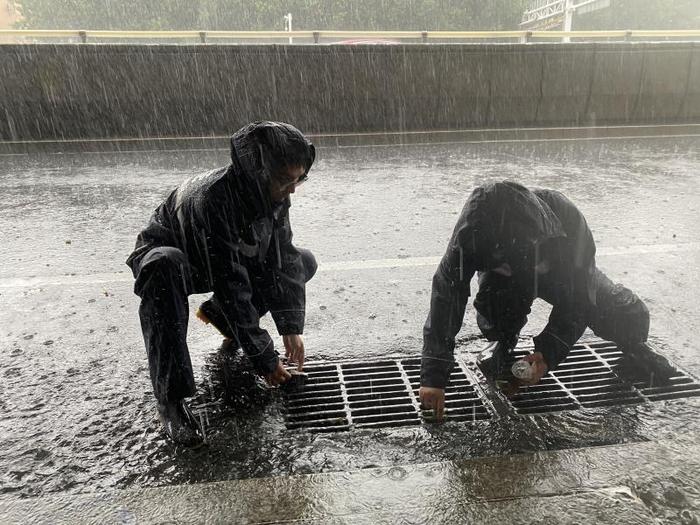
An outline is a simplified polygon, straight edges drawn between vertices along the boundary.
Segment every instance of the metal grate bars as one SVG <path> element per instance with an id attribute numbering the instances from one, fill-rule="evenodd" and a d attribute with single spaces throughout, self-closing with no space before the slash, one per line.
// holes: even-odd
<path id="1" fill-rule="evenodd" d="M 475 383 L 462 364 L 458 362 L 450 377 L 450 382 L 445 392 L 445 398 L 446 419 L 450 421 L 472 421 L 490 419 L 490 414 Z M 417 397 L 420 386 L 420 358 L 402 360 L 402 364 L 407 374 L 413 394 Z"/>
<path id="2" fill-rule="evenodd" d="M 418 401 L 420 358 L 374 361 L 352 361 L 333 364 L 309 364 L 305 369 L 309 377 L 301 391 L 288 394 L 286 400 L 286 425 L 288 429 L 306 429 L 317 432 L 345 430 L 352 428 L 376 428 L 418 425 L 423 421 Z M 450 387 L 446 390 L 446 410 L 448 419 L 456 421 L 473 421 L 489 419 L 491 415 L 478 393 L 478 388 L 464 368 L 460 364 L 452 374 Z"/>
<path id="3" fill-rule="evenodd" d="M 420 383 L 420 357 L 413 358 L 307 364 L 308 380 L 300 391 L 286 394 L 286 425 L 288 429 L 305 429 L 316 432 L 347 430 L 354 428 L 375 428 L 420 425 L 424 421 L 418 400 Z M 700 396 L 700 383 L 682 370 L 674 368 L 676 375 L 661 384 L 655 383 L 653 371 L 647 381 L 631 383 L 617 375 L 617 366 L 623 354 L 615 344 L 599 340 L 578 343 L 557 369 L 549 373 L 536 385 L 522 388 L 515 396 L 501 400 L 518 414 L 524 415 L 590 408 L 636 404 L 646 402 Z M 496 412 L 481 389 L 479 373 L 471 370 L 458 360 L 451 374 L 450 383 L 446 390 L 446 417 L 448 421 L 474 422 L 491 419 Z M 530 347 L 516 350 L 513 357 L 518 359 L 534 350 Z"/>
<path id="4" fill-rule="evenodd" d="M 305 370 L 308 375 L 303 391 L 288 394 L 286 401 L 286 428 L 291 429 L 307 428 L 319 431 L 336 431 L 350 429 L 350 422 L 346 410 L 346 406 L 337 367 L 333 364 L 308 365 Z"/>
<path id="5" fill-rule="evenodd" d="M 614 343 L 599 340 L 576 344 L 563 363 L 536 385 L 521 389 L 519 393 L 510 399 L 510 403 L 517 413 L 526 414 L 630 404 L 700 395 L 700 385 L 691 377 L 678 369 L 678 375 L 663 386 L 653 386 L 653 374 L 646 383 L 631 384 L 621 379 L 616 372 L 616 365 L 623 355 Z M 521 357 L 533 349 L 525 349 L 516 353 L 516 358 Z"/>

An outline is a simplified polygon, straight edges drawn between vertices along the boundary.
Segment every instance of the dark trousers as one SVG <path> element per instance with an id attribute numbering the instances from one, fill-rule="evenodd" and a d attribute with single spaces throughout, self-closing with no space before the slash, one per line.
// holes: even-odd
<path id="1" fill-rule="evenodd" d="M 189 265 L 183 252 L 177 248 L 167 247 L 159 247 L 151 250 L 141 259 L 136 275 L 135 292 L 142 298 L 139 312 L 142 330 L 149 362 L 150 373 L 155 397 L 161 402 L 177 400 L 194 395 L 196 391 L 191 361 L 186 340 L 189 312 L 188 295 L 195 293 L 190 277 Z M 317 265 L 315 258 L 309 250 L 299 249 L 305 270 L 305 278 L 307 282 L 312 278 L 316 271 Z M 264 299 L 258 289 L 253 288 L 253 303 L 262 317 L 267 311 Z"/>
<path id="2" fill-rule="evenodd" d="M 559 324 L 562 320 L 555 318 L 564 310 L 580 327 L 581 334 L 587 325 L 595 334 L 603 339 L 612 341 L 621 346 L 630 346 L 646 341 L 649 328 L 649 312 L 643 301 L 630 290 L 620 284 L 614 283 L 602 272 L 596 268 L 594 279 L 596 294 L 596 303 L 592 304 L 588 299 L 580 299 L 579 304 L 571 304 L 570 294 L 557 294 L 557 288 L 549 289 L 545 286 L 538 290 L 537 296 L 554 306 L 549 323 Z M 516 280 L 493 272 L 484 272 L 479 274 L 479 290 L 474 300 L 474 306 L 477 312 L 477 322 L 482 333 L 490 340 L 513 340 L 525 324 L 534 299 L 532 291 L 519 286 Z M 561 308 L 564 301 L 568 303 Z"/>

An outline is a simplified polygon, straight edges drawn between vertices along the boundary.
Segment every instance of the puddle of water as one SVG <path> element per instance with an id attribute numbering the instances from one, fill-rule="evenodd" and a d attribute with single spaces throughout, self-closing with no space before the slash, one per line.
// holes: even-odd
<path id="1" fill-rule="evenodd" d="M 6 411 L 20 417 L 24 431 L 2 437 L 1 482 L 0 494 L 26 496 L 69 490 L 78 491 L 171 484 L 330 471 L 416 463 L 651 440 L 682 432 L 697 432 L 700 428 L 696 415 L 700 402 L 691 399 L 600 409 L 586 409 L 539 416 L 507 416 L 473 424 L 462 423 L 317 434 L 285 430 L 282 392 L 263 390 L 246 362 L 223 347 L 209 355 L 194 404 L 206 424 L 209 446 L 193 451 L 172 446 L 162 437 L 150 394 L 132 395 L 125 389 L 112 387 L 105 397 L 82 400 L 79 411 L 74 407 L 65 414 L 81 414 L 80 419 L 67 420 L 64 427 L 48 432 L 38 430 L 44 411 L 61 411 L 49 394 L 41 399 L 41 406 L 23 407 L 21 397 L 4 400 Z M 45 392 L 73 388 L 74 376 L 63 377 L 47 374 L 37 384 Z M 102 366 L 97 361 L 94 373 Z"/>

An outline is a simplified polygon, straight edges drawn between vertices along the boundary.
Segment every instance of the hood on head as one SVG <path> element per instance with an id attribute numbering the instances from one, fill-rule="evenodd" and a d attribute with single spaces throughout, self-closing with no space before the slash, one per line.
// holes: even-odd
<path id="1" fill-rule="evenodd" d="M 536 244 L 551 238 L 566 236 L 561 223 L 547 203 L 537 197 L 532 191 L 517 183 L 509 181 L 486 184 L 476 189 L 467 203 L 467 223 L 471 226 L 460 235 L 469 236 L 461 240 L 465 246 L 473 245 L 473 254 L 477 258 L 479 269 L 488 269 L 496 267 L 504 262 L 519 265 L 532 256 L 533 249 Z"/>
<path id="2" fill-rule="evenodd" d="M 517 183 L 510 181 L 504 181 L 491 184 L 487 191 L 485 207 L 493 239 L 503 244 L 531 244 L 555 237 L 565 236 L 562 224 L 547 203 L 540 199 L 529 189 Z"/>
<path id="3" fill-rule="evenodd" d="M 302 165 L 307 173 L 315 160 L 315 149 L 312 143 L 294 126 L 282 122 L 258 121 L 245 126 L 231 136 L 231 156 L 233 164 L 239 164 L 248 180 L 269 183 L 270 173 L 282 168 L 286 165 Z"/>

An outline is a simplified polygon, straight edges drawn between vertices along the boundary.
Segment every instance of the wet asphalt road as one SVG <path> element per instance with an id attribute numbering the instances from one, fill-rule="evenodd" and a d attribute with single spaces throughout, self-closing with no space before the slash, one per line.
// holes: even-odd
<path id="1" fill-rule="evenodd" d="M 284 433 L 278 397 L 239 395 L 232 401 L 223 392 L 226 373 L 217 352 L 222 337 L 192 317 L 189 334 L 190 349 L 207 417 L 211 446 L 199 451 L 176 450 L 162 439 L 157 424 L 131 280 L 125 262 L 137 234 L 154 207 L 184 178 L 227 163 L 226 144 L 217 150 L 8 155 L 0 156 L 0 224 L 3 252 L 0 268 L 0 386 L 0 495 L 28 496 L 68 490 L 80 491 L 331 470 L 643 440 L 698 430 L 698 402 L 683 400 L 649 406 L 573 413 L 532 419 L 504 419 L 488 425 L 450 425 L 317 436 Z M 296 244 L 313 250 L 321 268 L 308 287 L 306 341 L 308 360 L 419 354 L 432 274 L 462 205 L 476 184 L 508 178 L 529 185 L 560 189 L 585 213 L 598 245 L 598 264 L 613 280 L 620 280 L 648 303 L 652 317 L 651 336 L 668 358 L 699 376 L 697 298 L 700 293 L 700 137 L 584 141 L 416 145 L 408 147 L 321 147 L 309 180 L 294 197 L 291 215 Z M 534 336 L 545 323 L 548 307 L 538 303 L 526 331 Z M 463 344 L 478 333 L 469 307 L 462 336 Z M 204 296 L 193 296 L 190 302 L 192 313 Z"/>

